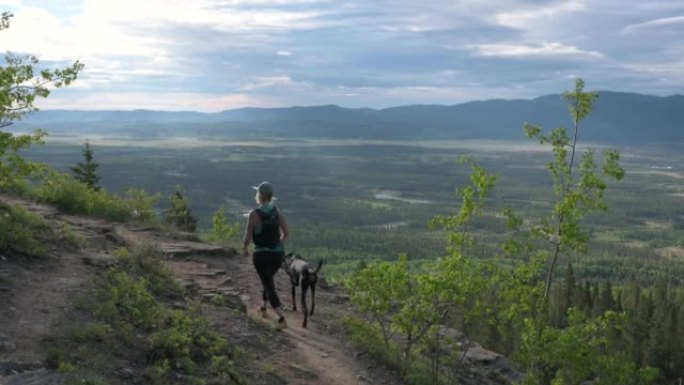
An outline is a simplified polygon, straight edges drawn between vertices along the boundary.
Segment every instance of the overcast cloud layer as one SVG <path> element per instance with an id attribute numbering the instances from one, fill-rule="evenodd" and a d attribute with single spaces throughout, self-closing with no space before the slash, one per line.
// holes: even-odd
<path id="1" fill-rule="evenodd" d="M 15 53 L 34 53 L 48 66 L 63 66 L 77 59 L 87 63 L 82 76 L 70 89 L 58 91 L 39 105 L 44 108 L 108 109 L 150 108 L 155 109 L 216 111 L 246 106 L 258 107 L 335 104 L 347 107 L 384 107 L 409 104 L 453 104 L 476 99 L 534 97 L 571 88 L 573 77 L 583 77 L 591 89 L 630 91 L 660 95 L 683 93 L 684 79 L 684 1 L 602 0 L 587 1 L 515 0 L 392 0 L 62 0 L 58 1 L 0 0 L 0 9 L 14 12 L 11 29 L 0 32 L 0 47 Z"/>

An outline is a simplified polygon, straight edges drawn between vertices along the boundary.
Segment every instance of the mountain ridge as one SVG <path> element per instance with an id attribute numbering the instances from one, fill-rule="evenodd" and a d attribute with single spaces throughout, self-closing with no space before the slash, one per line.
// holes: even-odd
<path id="1" fill-rule="evenodd" d="M 137 130 L 147 130 L 146 135 L 198 135 L 214 137 L 232 137 L 261 135 L 291 137 L 301 136 L 330 138 L 397 139 L 521 139 L 522 125 L 527 122 L 549 129 L 560 126 L 572 127 L 572 122 L 561 94 L 549 94 L 530 99 L 494 99 L 474 101 L 451 105 L 406 105 L 380 109 L 366 108 L 348 108 L 332 105 L 268 108 L 248 107 L 209 113 L 193 111 L 123 110 L 44 110 L 31 115 L 22 125 L 41 124 L 49 131 L 68 133 L 67 126 L 78 132 L 123 132 L 134 135 Z M 593 112 L 583 123 L 581 134 L 586 140 L 622 144 L 653 142 L 684 142 L 684 95 L 658 96 L 624 92 L 600 91 Z M 88 131 L 87 125 L 101 126 L 92 128 Z"/>

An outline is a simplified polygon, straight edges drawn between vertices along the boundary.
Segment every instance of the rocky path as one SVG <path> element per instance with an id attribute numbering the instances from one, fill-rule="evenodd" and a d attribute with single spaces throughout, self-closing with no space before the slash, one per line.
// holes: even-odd
<path id="1" fill-rule="evenodd" d="M 364 360 L 361 354 L 345 341 L 344 332 L 337 326 L 339 317 L 350 309 L 346 296 L 342 290 L 324 285 L 316 291 L 316 313 L 309 318 L 309 327 L 305 329 L 301 327 L 303 313 L 290 311 L 286 313 L 288 327 L 277 335 L 287 340 L 286 344 L 274 341 L 278 348 L 260 358 L 265 365 L 271 367 L 274 372 L 292 384 L 312 385 L 317 384 L 338 385 L 375 384 L 392 384 L 401 383 L 391 373 Z M 262 321 L 258 311 L 261 301 L 261 285 L 250 258 L 233 254 L 227 258 L 204 257 L 200 255 L 183 259 L 173 259 L 167 262 L 173 273 L 187 285 L 195 284 L 207 296 L 220 294 L 229 301 L 235 301 L 235 295 L 245 304 L 248 316 L 258 322 L 265 322 L 274 324 L 273 320 Z M 291 309 L 288 281 L 284 272 L 278 272 L 277 285 L 285 309 Z M 269 310 L 269 316 L 274 319 L 275 315 Z"/>
<path id="2" fill-rule="evenodd" d="M 56 229 L 69 228 L 81 242 L 80 247 L 66 246 L 65 242 L 51 247 L 47 256 L 37 261 L 11 261 L 0 255 L 0 384 L 10 385 L 23 384 L 47 385 L 60 383 L 60 376 L 44 367 L 42 360 L 46 357 L 41 344 L 61 321 L 73 304 L 71 299 L 89 289 L 90 281 L 111 263 L 114 248 L 145 243 L 156 245 L 166 256 L 166 264 L 182 284 L 193 288 L 198 295 L 208 299 L 217 295 L 237 308 L 245 309 L 247 314 L 238 317 L 216 310 L 210 312 L 213 321 L 222 332 L 245 348 L 259 363 L 262 369 L 273 374 L 266 383 L 346 385 L 361 384 L 397 384 L 401 382 L 385 369 L 376 366 L 347 342 L 343 331 L 339 326 L 339 317 L 350 310 L 345 294 L 341 290 L 321 284 L 317 293 L 316 314 L 310 318 L 308 330 L 301 328 L 301 313 L 288 312 L 288 327 L 280 333 L 267 326 L 249 327 L 265 323 L 256 315 L 260 300 L 260 284 L 250 259 L 216 246 L 201 243 L 193 235 L 169 233 L 128 224 L 115 224 L 102 220 L 62 214 L 50 207 L 7 196 L 0 195 L 0 200 L 21 205 L 42 216 Z M 284 273 L 279 273 L 277 283 L 283 302 L 289 305 L 289 286 Z M 250 344 L 258 339 L 261 343 Z"/>

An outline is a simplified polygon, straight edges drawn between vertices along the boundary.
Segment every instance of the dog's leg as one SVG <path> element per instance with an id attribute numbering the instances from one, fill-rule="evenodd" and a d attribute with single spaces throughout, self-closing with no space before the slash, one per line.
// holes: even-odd
<path id="1" fill-rule="evenodd" d="M 313 283 L 310 288 L 311 290 L 311 297 L 312 301 L 311 308 L 309 314 L 309 315 L 313 315 L 314 314 L 315 304 L 315 291 L 316 285 L 317 284 Z"/>
<path id="2" fill-rule="evenodd" d="M 297 310 L 296 301 L 296 288 L 299 284 L 299 278 L 298 274 L 294 274 L 290 276 L 291 286 L 291 292 L 293 308 L 293 312 Z"/>
<path id="3" fill-rule="evenodd" d="M 309 286 L 309 282 L 307 278 L 306 277 L 302 279 L 301 296 L 301 304 L 303 312 L 304 317 L 302 327 L 305 328 L 307 327 L 308 319 L 308 311 L 307 307 L 306 298 L 307 290 Z"/>

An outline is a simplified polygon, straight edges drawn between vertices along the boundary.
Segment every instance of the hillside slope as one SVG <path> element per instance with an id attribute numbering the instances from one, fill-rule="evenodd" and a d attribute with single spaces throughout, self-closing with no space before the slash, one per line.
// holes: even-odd
<path id="1" fill-rule="evenodd" d="M 523 139 L 522 125 L 526 122 L 542 125 L 546 129 L 572 126 L 566 103 L 560 95 L 554 94 L 527 100 L 506 100 L 500 99 L 476 101 L 453 105 L 409 105 L 382 109 L 346 108 L 335 106 L 320 106 L 277 108 L 244 108 L 211 113 L 135 110 L 131 111 L 80 111 L 54 110 L 42 111 L 30 116 L 26 122 L 17 124 L 16 129 L 29 129 L 37 126 L 56 134 L 81 134 L 124 135 L 150 137 L 170 136 L 236 138 L 251 138 L 264 136 L 285 137 L 388 139 Z M 594 112 L 584 123 L 583 139 L 611 144 L 684 143 L 684 95 L 674 95 L 665 97 L 628 93 L 603 91 L 599 93 Z"/>
<path id="2" fill-rule="evenodd" d="M 374 362 L 362 351 L 358 351 L 348 341 L 339 319 L 352 310 L 344 291 L 323 281 L 317 293 L 317 313 L 310 320 L 310 329 L 301 329 L 301 314 L 288 312 L 288 328 L 279 332 L 258 317 L 255 312 L 260 296 L 260 284 L 249 260 L 221 247 L 201 243 L 194 235 L 161 231 L 130 224 L 113 223 L 98 219 L 62 214 L 53 208 L 0 194 L 0 201 L 23 206 L 44 218 L 53 228 L 78 239 L 77 246 L 57 238 L 45 241 L 49 250 L 48 255 L 42 258 L 14 255 L 2 255 L 0 263 L 0 384 L 12 385 L 25 384 L 45 385 L 71 383 L 67 371 L 61 367 L 57 370 L 49 364 L 49 346 L 63 337 L 64 330 L 84 320 L 81 302 L 93 296 L 96 281 L 115 264 L 114 252 L 119 247 L 133 248 L 137 245 L 152 245 L 163 253 L 163 262 L 179 283 L 186 289 L 184 298 L 171 301 L 175 308 L 186 309 L 195 303 L 203 303 L 203 309 L 215 330 L 244 352 L 242 359 L 236 359 L 236 366 L 246 384 L 403 384 L 394 373 Z M 469 350 L 462 375 L 463 384 L 497 384 L 492 373 L 511 372 L 501 356 L 478 347 Z M 149 374 L 142 370 L 141 362 L 124 357 L 114 356 L 113 362 L 106 363 L 111 373 L 103 373 L 109 384 L 151 384 Z M 284 274 L 279 274 L 278 286 L 283 293 L 287 283 Z M 182 373 L 174 370 L 173 383 L 184 383 Z M 289 296 L 283 295 L 284 303 L 289 304 Z"/>

